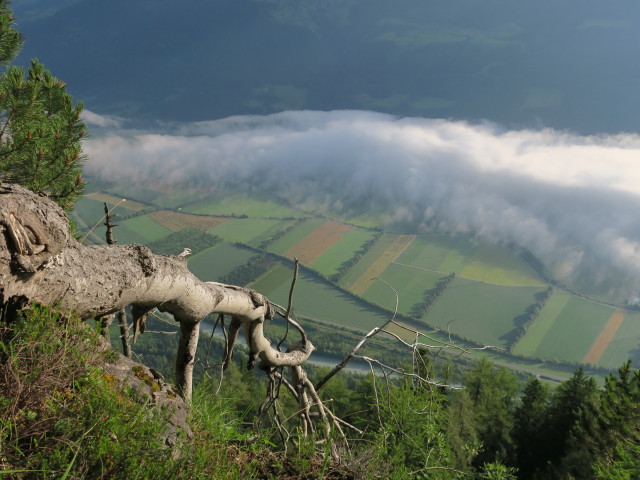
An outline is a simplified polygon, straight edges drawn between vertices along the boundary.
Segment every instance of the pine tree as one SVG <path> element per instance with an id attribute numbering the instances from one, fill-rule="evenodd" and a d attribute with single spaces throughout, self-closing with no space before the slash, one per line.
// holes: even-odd
<path id="1" fill-rule="evenodd" d="M 548 410 L 548 387 L 536 378 L 532 378 L 526 383 L 521 401 L 515 412 L 515 419 L 513 433 L 513 439 L 515 444 L 518 473 L 519 478 L 524 479 L 533 478 L 534 473 L 545 466 L 544 427 L 547 422 Z"/>
<path id="2" fill-rule="evenodd" d="M 549 421 L 543 443 L 548 448 L 546 457 L 554 474 L 560 478 L 580 478 L 586 480 L 592 477 L 592 464 L 594 460 L 594 440 L 598 398 L 599 394 L 595 380 L 585 374 L 581 367 L 574 374 L 570 379 L 562 383 L 555 391 L 551 401 Z"/>
<path id="3" fill-rule="evenodd" d="M 510 453 L 512 449 L 511 433 L 513 417 L 513 409 L 516 396 L 519 390 L 519 382 L 515 376 L 503 368 L 496 369 L 490 360 L 483 358 L 474 369 L 468 372 L 463 383 L 474 405 L 475 421 L 478 426 L 478 437 L 482 444 L 482 449 L 474 460 L 474 464 L 480 467 L 487 463 L 499 462 L 506 463 L 511 463 Z"/>
<path id="4" fill-rule="evenodd" d="M 619 368 L 618 375 L 610 374 L 605 381 L 605 385 L 600 398 L 600 407 L 598 420 L 599 434 L 597 438 L 600 448 L 597 463 L 595 467 L 596 479 L 640 479 L 640 371 L 631 369 L 631 364 L 629 360 Z"/>
<path id="5" fill-rule="evenodd" d="M 57 79 L 36 59 L 32 60 L 26 76 L 23 68 L 9 65 L 21 48 L 23 37 L 14 29 L 14 18 L 7 0 L 0 0 L 0 62 L 7 67 L 0 78 L 0 181 L 20 184 L 35 192 L 46 194 L 68 211 L 83 189 L 81 167 L 85 159 L 82 153 L 80 141 L 86 134 L 85 126 L 80 117 L 83 105 L 79 102 L 74 105 L 70 95 L 66 92 L 65 83 Z"/>

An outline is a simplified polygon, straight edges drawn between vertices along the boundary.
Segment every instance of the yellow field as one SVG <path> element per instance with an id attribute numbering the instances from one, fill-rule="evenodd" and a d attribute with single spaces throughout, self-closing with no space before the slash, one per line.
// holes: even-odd
<path id="1" fill-rule="evenodd" d="M 583 363 L 596 365 L 606 350 L 609 344 L 624 321 L 625 316 L 625 312 L 618 310 L 612 314 L 612 315 L 600 334 L 589 351 L 584 358 Z"/>
<path id="2" fill-rule="evenodd" d="M 308 265 L 336 243 L 346 233 L 353 227 L 328 220 L 285 252 L 284 255 L 289 258 L 296 258 L 302 263 Z"/>
<path id="3" fill-rule="evenodd" d="M 384 271 L 413 240 L 416 237 L 412 235 L 400 235 L 363 273 L 351 286 L 350 289 L 355 295 L 363 295 L 366 290 L 371 286 L 375 278 L 379 277 Z"/>
<path id="4" fill-rule="evenodd" d="M 88 194 L 84 195 L 85 197 L 109 204 L 113 205 L 117 204 L 123 200 L 122 197 L 119 197 L 105 193 L 99 192 L 95 192 Z M 127 200 L 119 205 L 121 206 L 134 211 L 139 211 L 149 207 L 150 206 L 131 200 Z"/>
<path id="5" fill-rule="evenodd" d="M 148 216 L 157 223 L 166 228 L 172 231 L 179 231 L 188 227 L 194 228 L 205 231 L 229 221 L 228 218 L 205 216 L 195 215 L 167 210 L 161 210 L 149 214 Z"/>

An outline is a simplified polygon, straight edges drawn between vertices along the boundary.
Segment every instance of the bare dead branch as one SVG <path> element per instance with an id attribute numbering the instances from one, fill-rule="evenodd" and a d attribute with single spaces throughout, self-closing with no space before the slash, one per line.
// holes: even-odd
<path id="1" fill-rule="evenodd" d="M 286 326 L 285 334 L 277 345 L 278 351 L 281 351 L 281 346 L 288 336 L 290 321 L 289 322 L 292 307 L 294 290 L 298 274 L 298 270 L 299 266 L 298 263 L 298 259 L 294 257 L 294 273 L 290 288 L 287 307 L 284 319 L 287 319 Z M 303 342 L 306 342 L 306 338 L 303 336 Z M 302 334 L 303 330 L 298 329 Z"/>

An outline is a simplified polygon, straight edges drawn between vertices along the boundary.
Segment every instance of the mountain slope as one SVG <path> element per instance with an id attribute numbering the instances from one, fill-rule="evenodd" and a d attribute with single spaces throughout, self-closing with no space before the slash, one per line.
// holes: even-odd
<path id="1" fill-rule="evenodd" d="M 629 59 L 638 56 L 639 5 L 628 0 L 605 4 L 592 0 L 581 2 L 579 10 L 570 2 L 545 1 L 525 4 L 502 0 L 453 2 L 336 0 L 320 2 L 295 2 L 290 0 L 144 1 L 137 2 L 80 0 L 56 11 L 34 0 L 15 6 L 20 28 L 28 38 L 21 61 L 37 55 L 68 82 L 74 95 L 85 100 L 90 109 L 106 113 L 167 120 L 204 120 L 238 114 L 261 114 L 290 109 L 369 109 L 397 114 L 473 119 L 485 118 L 512 126 L 549 126 L 588 132 L 614 132 L 640 128 L 636 113 L 640 104 L 636 88 L 640 67 Z"/>

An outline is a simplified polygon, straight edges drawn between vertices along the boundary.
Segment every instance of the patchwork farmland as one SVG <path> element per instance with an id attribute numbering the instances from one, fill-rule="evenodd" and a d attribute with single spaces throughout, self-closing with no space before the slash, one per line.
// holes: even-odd
<path id="1" fill-rule="evenodd" d="M 190 269 L 203 280 L 216 280 L 232 275 L 281 304 L 286 304 L 292 276 L 291 258 L 297 258 L 312 271 L 302 270 L 295 289 L 294 312 L 299 317 L 364 331 L 382 323 L 395 310 L 413 325 L 419 325 L 428 333 L 453 334 L 460 342 L 466 339 L 481 345 L 491 345 L 504 349 L 493 353 L 507 363 L 529 358 L 574 365 L 582 362 L 611 370 L 630 357 L 635 367 L 640 366 L 640 313 L 621 306 L 602 304 L 549 285 L 526 261 L 513 250 L 486 242 L 471 235 L 399 235 L 363 227 L 302 212 L 269 198 L 250 198 L 239 196 L 199 198 L 183 195 L 188 201 L 169 210 L 160 207 L 181 197 L 175 192 L 145 192 L 143 198 L 134 198 L 118 206 L 114 213 L 131 217 L 121 220 L 115 232 L 120 243 L 150 243 L 189 226 L 220 237 L 223 241 L 189 258 Z M 121 199 L 111 191 L 89 193 L 79 202 L 75 213 L 86 232 L 103 214 L 101 200 L 113 205 Z M 93 238 L 104 232 L 98 227 Z M 266 255 L 271 259 L 254 263 Z"/>

